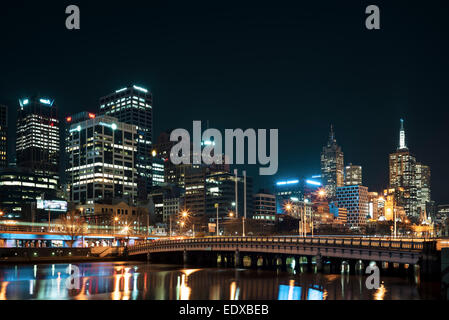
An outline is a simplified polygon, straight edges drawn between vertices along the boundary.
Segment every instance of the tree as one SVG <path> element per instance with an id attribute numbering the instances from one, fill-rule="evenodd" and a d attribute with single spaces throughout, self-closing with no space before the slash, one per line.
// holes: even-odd
<path id="1" fill-rule="evenodd" d="M 85 221 L 81 214 L 80 210 L 72 210 L 67 212 L 67 214 L 63 215 L 60 219 L 60 223 L 61 231 L 65 233 L 70 236 L 70 240 L 67 240 L 72 248 L 75 241 L 76 241 L 76 237 L 83 234 L 85 226 Z"/>

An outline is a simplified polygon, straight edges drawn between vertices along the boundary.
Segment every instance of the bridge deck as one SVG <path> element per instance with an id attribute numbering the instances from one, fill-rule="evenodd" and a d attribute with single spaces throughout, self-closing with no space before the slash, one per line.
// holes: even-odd
<path id="1" fill-rule="evenodd" d="M 385 261 L 411 264 L 417 262 L 424 251 L 436 249 L 436 241 L 392 239 L 368 238 L 317 237 L 311 238 L 289 237 L 208 237 L 204 238 L 177 240 L 162 240 L 137 244 L 129 248 L 129 255 L 133 255 L 160 252 L 193 251 L 234 251 L 238 250 L 242 252 L 301 255 L 316 255 L 352 259 L 359 259 Z"/>

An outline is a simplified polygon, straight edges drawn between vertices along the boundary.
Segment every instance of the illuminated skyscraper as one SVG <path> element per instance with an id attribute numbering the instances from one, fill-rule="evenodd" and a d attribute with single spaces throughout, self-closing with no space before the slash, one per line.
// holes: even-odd
<path id="1" fill-rule="evenodd" d="M 430 180 L 431 176 L 430 167 L 417 162 L 416 167 L 416 178 L 417 196 L 417 200 L 418 214 L 422 214 L 427 211 L 425 206 L 431 202 L 431 197 Z M 429 215 L 428 211 L 427 216 Z"/>
<path id="2" fill-rule="evenodd" d="M 403 119 L 401 119 L 401 124 L 399 138 L 399 145 L 396 152 L 389 154 L 389 182 L 390 188 L 394 188 L 396 193 L 397 205 L 402 206 L 405 210 L 406 214 L 410 216 L 417 217 L 418 214 L 417 209 L 417 194 L 416 171 L 416 159 L 410 152 L 406 145 L 405 133 Z"/>
<path id="3" fill-rule="evenodd" d="M 344 179 L 345 185 L 362 185 L 362 167 L 357 165 L 354 165 L 351 163 L 345 167 L 345 175 Z"/>
<path id="4" fill-rule="evenodd" d="M 152 143 L 153 133 L 152 124 L 153 120 L 152 103 L 152 94 L 146 89 L 139 86 L 133 85 L 118 90 L 111 94 L 100 99 L 100 115 L 104 114 L 116 118 L 121 122 L 136 126 L 138 135 L 137 146 L 136 165 L 138 176 L 139 193 L 138 195 L 139 199 L 146 199 L 151 187 L 152 177 L 151 179 L 152 167 L 151 163 L 152 155 Z"/>
<path id="5" fill-rule="evenodd" d="M 59 169 L 59 157 L 60 141 L 59 122 L 57 114 L 57 108 L 52 100 L 45 98 L 34 98 L 25 98 L 18 101 L 20 105 L 18 110 L 17 127 L 16 153 L 17 159 L 17 166 L 29 168 L 33 170 L 37 173 L 41 172 L 58 173 Z"/>
<path id="6" fill-rule="evenodd" d="M 349 226 L 354 228 L 358 228 L 366 224 L 366 219 L 369 214 L 369 207 L 368 188 L 364 186 L 358 185 L 354 185 L 350 186 L 338 187 L 336 192 L 337 206 L 340 208 L 347 208 L 347 222 Z"/>
<path id="7" fill-rule="evenodd" d="M 329 137 L 329 139 L 326 146 L 324 146 L 321 155 L 321 177 L 322 183 L 326 190 L 327 197 L 331 199 L 335 198 L 336 192 L 336 188 L 344 185 L 344 155 L 342 151 L 340 146 L 337 145 L 332 125 L 331 126 Z"/>
<path id="8" fill-rule="evenodd" d="M 302 189 L 299 178 L 291 178 L 287 180 L 277 181 L 275 185 L 276 209 L 276 213 L 285 215 L 286 211 L 284 207 L 287 202 L 292 201 L 299 201 L 304 199 L 303 187 Z"/>
<path id="9" fill-rule="evenodd" d="M 73 121 L 70 125 L 66 148 L 68 155 L 69 163 L 67 168 L 68 184 L 71 188 L 69 196 L 71 202 L 83 207 L 86 215 L 94 214 L 94 203 L 116 200 L 124 200 L 130 205 L 136 204 L 137 192 L 137 174 L 135 166 L 135 155 L 137 151 L 137 131 L 135 126 L 120 122 L 115 118 L 107 116 L 98 116 L 77 122 Z"/>
<path id="10" fill-rule="evenodd" d="M 7 110 L 7 106 L 1 105 L 0 106 L 0 168 L 6 167 L 7 165 L 7 138 L 8 120 L 7 118 L 8 114 Z"/>

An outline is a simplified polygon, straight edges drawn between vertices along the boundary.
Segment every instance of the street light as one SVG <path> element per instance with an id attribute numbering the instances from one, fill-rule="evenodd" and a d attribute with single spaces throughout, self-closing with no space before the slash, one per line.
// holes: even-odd
<path id="1" fill-rule="evenodd" d="M 217 209 L 216 214 L 216 235 L 218 238 L 219 234 L 219 224 L 218 220 L 219 210 L 219 204 L 217 203 L 215 203 L 215 208 Z"/>
<path id="2" fill-rule="evenodd" d="M 114 230 L 113 230 L 115 234 L 116 230 L 116 227 L 117 223 L 119 220 L 119 219 L 116 215 L 114 218 Z"/>
<path id="3" fill-rule="evenodd" d="M 321 198 L 325 197 L 326 195 L 326 193 L 324 189 L 320 189 L 318 192 L 318 196 Z"/>
<path id="4" fill-rule="evenodd" d="M 185 224 L 186 226 L 186 222 L 188 222 L 190 217 L 190 212 L 186 209 L 184 209 L 180 214 L 180 219 L 182 219 L 181 221 L 181 225 L 183 228 Z"/>

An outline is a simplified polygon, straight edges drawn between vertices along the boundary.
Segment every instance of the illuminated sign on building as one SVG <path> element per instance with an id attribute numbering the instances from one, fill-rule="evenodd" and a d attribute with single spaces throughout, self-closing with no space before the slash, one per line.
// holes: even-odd
<path id="1" fill-rule="evenodd" d="M 37 200 L 37 209 L 40 209 L 52 211 L 66 212 L 67 210 L 67 201 L 51 200 Z"/>
<path id="2" fill-rule="evenodd" d="M 321 183 L 313 180 L 306 180 L 306 183 L 309 184 L 319 186 L 321 186 Z"/>
<path id="3" fill-rule="evenodd" d="M 295 184 L 299 183 L 299 180 L 295 179 L 296 180 L 280 181 L 275 184 L 277 185 L 286 185 Z"/>

